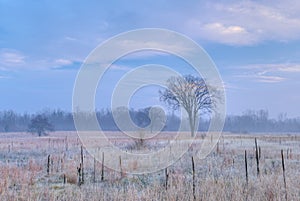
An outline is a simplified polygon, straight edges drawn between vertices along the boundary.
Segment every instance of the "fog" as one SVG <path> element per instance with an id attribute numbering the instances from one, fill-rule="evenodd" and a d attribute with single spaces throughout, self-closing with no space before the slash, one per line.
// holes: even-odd
<path id="1" fill-rule="evenodd" d="M 274 133 L 293 132 L 300 132 L 300 118 L 290 118 L 284 113 L 279 114 L 277 118 L 270 118 L 267 110 L 248 110 L 239 115 L 227 115 L 223 131 L 235 133 L 261 133 L 270 132 Z M 56 131 L 74 131 L 75 129 L 72 113 L 58 109 L 54 110 L 48 109 L 39 112 L 28 114 L 30 113 L 18 113 L 12 110 L 0 111 L 0 132 L 25 132 L 28 130 L 28 126 L 33 118 L 38 115 L 42 115 L 46 117 L 53 126 Z M 139 109 L 128 109 L 132 122 L 138 127 L 143 128 L 150 125 L 155 129 L 155 126 L 161 127 L 163 131 L 177 131 L 181 123 L 188 120 L 186 119 L 181 119 L 177 113 L 173 113 L 165 114 L 165 119 L 156 119 L 152 124 L 149 115 L 150 108 L 143 108 Z M 108 109 L 97 110 L 96 114 L 99 124 L 103 130 L 110 131 L 118 131 L 119 129 L 115 122 L 114 118 L 124 119 L 126 114 L 126 108 L 119 108 L 114 114 Z M 198 129 L 200 131 L 207 131 L 210 122 L 208 118 L 200 118 Z M 93 113 L 81 112 L 80 115 L 87 120 L 92 117 Z M 130 130 L 132 129 L 129 125 L 125 130 Z"/>

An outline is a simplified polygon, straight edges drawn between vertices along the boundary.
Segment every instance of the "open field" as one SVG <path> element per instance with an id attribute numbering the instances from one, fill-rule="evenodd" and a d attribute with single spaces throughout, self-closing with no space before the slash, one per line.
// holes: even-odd
<path id="1" fill-rule="evenodd" d="M 232 134 L 224 133 L 221 137 L 217 146 L 205 160 L 201 160 L 196 157 L 197 147 L 201 146 L 201 136 L 197 139 L 188 152 L 175 163 L 167 168 L 151 174 L 134 175 L 126 173 L 126 168 L 120 166 L 120 172 L 102 166 L 101 161 L 97 161 L 83 149 L 83 172 L 78 173 L 81 161 L 81 142 L 75 132 L 56 132 L 44 137 L 37 137 L 27 133 L 0 133 L 0 200 L 195 200 L 300 200 L 300 135 L 290 134 L 273 135 L 269 134 L 258 135 L 242 134 Z M 165 133 L 157 142 L 149 141 L 142 142 L 129 140 L 118 133 L 108 132 L 111 142 L 124 151 L 145 153 L 154 149 L 160 149 L 167 145 L 172 133 Z M 246 181 L 245 150 L 247 151 L 247 158 L 248 182 Z M 281 149 L 283 154 L 285 171 L 283 172 Z M 187 140 L 182 140 L 182 147 L 187 147 Z M 256 152 L 259 163 L 259 175 L 257 171 Z M 99 146 L 99 151 L 101 156 L 103 147 Z M 194 160 L 194 172 L 192 165 L 192 155 Z M 255 146 L 255 137 L 257 141 L 257 153 Z M 104 161 L 108 160 L 109 156 L 105 156 Z M 136 164 L 132 164 L 131 168 L 134 169 Z M 119 164 L 119 158 L 109 160 L 116 160 Z M 127 161 L 123 161 L 124 167 Z"/>

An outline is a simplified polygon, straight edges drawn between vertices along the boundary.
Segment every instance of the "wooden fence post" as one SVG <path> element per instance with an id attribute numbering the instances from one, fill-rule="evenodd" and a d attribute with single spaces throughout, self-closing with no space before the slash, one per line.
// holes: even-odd
<path id="1" fill-rule="evenodd" d="M 101 181 L 105 180 L 104 179 L 104 152 L 102 152 L 102 163 L 101 176 Z"/>
<path id="2" fill-rule="evenodd" d="M 50 155 L 48 155 L 47 164 L 47 173 L 49 176 L 50 168 Z"/>
<path id="3" fill-rule="evenodd" d="M 94 167 L 93 176 L 93 181 L 95 184 L 96 180 L 96 160 L 94 156 L 94 165 L 93 169 Z"/>
<path id="4" fill-rule="evenodd" d="M 81 177 L 81 182 L 84 183 L 84 168 L 83 153 L 83 148 L 81 145 L 81 175 L 82 179 Z"/>
<path id="5" fill-rule="evenodd" d="M 193 180 L 192 186 L 193 196 L 193 200 L 196 200 L 195 189 L 195 170 L 194 159 L 192 155 L 192 179 L 193 177 L 192 182 Z"/>
<path id="6" fill-rule="evenodd" d="M 121 173 L 120 174 L 122 179 L 123 175 L 122 164 L 121 156 L 119 156 L 119 161 L 120 171 Z"/>
<path id="7" fill-rule="evenodd" d="M 259 152 L 257 144 L 257 140 L 255 137 L 255 144 L 256 152 L 256 156 L 257 170 L 257 175 L 258 177 L 260 173 L 259 164 L 259 155 L 258 150 Z"/>
<path id="8" fill-rule="evenodd" d="M 247 160 L 247 152 L 245 149 L 245 165 L 246 179 L 246 183 L 248 186 L 248 173 Z"/>
<path id="9" fill-rule="evenodd" d="M 169 176 L 167 168 L 165 168 L 165 180 L 166 178 L 165 183 L 165 187 L 167 191 L 168 189 L 168 178 Z"/>
<path id="10" fill-rule="evenodd" d="M 288 200 L 287 197 L 287 190 L 286 181 L 285 170 L 284 157 L 283 150 L 281 150 L 281 156 L 282 162 L 283 176 L 284 181 L 285 195 L 285 199 Z"/>

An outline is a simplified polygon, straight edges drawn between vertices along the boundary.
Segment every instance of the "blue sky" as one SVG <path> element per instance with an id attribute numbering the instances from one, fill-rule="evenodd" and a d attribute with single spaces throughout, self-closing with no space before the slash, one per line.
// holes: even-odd
<path id="1" fill-rule="evenodd" d="M 165 28 L 184 34 L 194 40 L 206 50 L 213 60 L 218 68 L 226 87 L 227 105 L 228 114 L 240 114 L 247 109 L 268 109 L 271 116 L 276 117 L 279 113 L 284 112 L 293 117 L 300 116 L 300 4 L 299 0 L 277 1 L 266 0 L 260 1 L 177 1 L 168 0 L 156 1 L 98 1 L 54 0 L 26 1 L 0 0 L 0 110 L 7 109 L 13 109 L 19 112 L 34 112 L 46 108 L 59 108 L 71 111 L 72 105 L 72 92 L 77 73 L 82 62 L 95 47 L 105 40 L 119 33 L 139 28 Z M 178 69 L 185 64 L 169 55 L 147 53 L 130 57 L 116 63 L 109 73 L 106 83 L 100 86 L 96 99 L 98 103 L 97 107 L 105 107 L 107 102 L 100 102 L 108 97 L 114 83 L 128 68 L 143 64 L 152 63 L 164 64 Z M 138 92 L 133 98 L 132 103 L 142 107 L 148 104 Z M 143 92 L 151 94 L 149 89 Z"/>

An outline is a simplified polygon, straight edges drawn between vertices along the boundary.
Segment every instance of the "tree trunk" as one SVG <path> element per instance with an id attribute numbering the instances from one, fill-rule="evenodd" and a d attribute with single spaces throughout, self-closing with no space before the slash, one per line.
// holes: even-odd
<path id="1" fill-rule="evenodd" d="M 191 112 L 189 112 L 188 115 L 190 125 L 191 133 L 191 137 L 194 137 L 195 135 L 195 126 L 193 116 Z"/>

